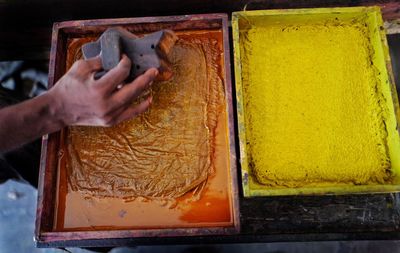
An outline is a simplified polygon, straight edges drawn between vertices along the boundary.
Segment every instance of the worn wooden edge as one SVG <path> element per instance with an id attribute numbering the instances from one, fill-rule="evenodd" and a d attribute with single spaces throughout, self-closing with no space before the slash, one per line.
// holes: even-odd
<path id="1" fill-rule="evenodd" d="M 391 94 L 391 99 L 393 103 L 393 108 L 395 116 L 396 122 L 396 129 L 398 134 L 400 135 L 400 127 L 399 129 L 400 121 L 400 110 L 399 101 L 393 69 L 393 66 L 390 54 L 388 40 L 387 35 L 389 30 L 385 26 L 386 22 L 383 21 L 383 17 L 376 12 L 376 17 L 379 23 L 384 25 L 385 29 L 380 29 L 379 31 L 382 44 L 382 49 L 384 54 L 385 62 Z M 398 20 L 392 20 L 391 23 L 394 24 L 398 24 Z M 400 30 L 395 30 L 390 34 L 395 34 L 400 32 Z M 398 9 L 400 10 L 400 4 Z"/>
<path id="2" fill-rule="evenodd" d="M 204 29 L 221 28 L 221 21 L 223 17 L 227 17 L 227 15 L 222 13 L 216 13 L 214 14 L 200 14 L 192 15 L 170 16 L 148 17 L 129 18 L 107 19 L 84 20 L 68 21 L 60 22 L 53 25 L 59 29 L 63 29 L 65 33 L 77 35 L 86 35 L 91 32 L 98 33 L 112 26 L 126 26 L 131 32 L 135 32 L 135 28 L 128 26 L 138 24 L 145 24 L 145 26 L 139 28 L 141 32 L 146 32 L 155 31 L 161 29 L 185 30 L 190 29 Z"/>
<path id="3" fill-rule="evenodd" d="M 245 4 L 243 10 L 232 10 L 232 13 L 249 10 L 274 10 L 297 9 L 329 8 L 354 7 L 366 7 L 377 6 L 381 8 L 383 18 L 388 21 L 400 18 L 400 2 L 391 0 L 385 1 L 368 0 L 352 1 L 320 1 L 316 0 L 302 1 L 274 0 L 269 4 L 261 2 L 256 2 Z"/>
<path id="4" fill-rule="evenodd" d="M 87 231 L 65 232 L 52 231 L 53 227 L 57 190 L 55 190 L 57 179 L 57 153 L 59 142 L 59 132 L 43 137 L 38 196 L 38 204 L 35 233 L 35 240 L 38 246 L 54 243 L 60 246 L 66 245 L 66 241 L 83 241 L 101 238 L 105 240 L 112 240 L 117 238 L 164 237 L 171 237 L 217 235 L 237 234 L 240 230 L 240 218 L 237 176 L 237 168 L 234 127 L 234 113 L 232 105 L 232 86 L 230 68 L 230 61 L 228 19 L 227 14 L 201 14 L 195 15 L 137 18 L 101 20 L 68 21 L 54 24 L 53 30 L 49 69 L 49 87 L 50 89 L 65 72 L 65 59 L 66 41 L 69 36 L 78 36 L 86 30 L 98 32 L 107 28 L 109 22 L 117 22 L 111 25 L 128 25 L 174 22 L 174 29 L 217 29 L 221 29 L 223 34 L 224 66 L 225 77 L 226 109 L 228 113 L 229 144 L 230 150 L 230 173 L 231 182 L 229 186 L 231 190 L 231 203 L 233 226 L 201 227 L 195 228 L 137 229 L 98 231 Z M 179 26 L 178 19 L 183 25 Z M 194 26 L 191 24 L 199 24 Z"/>
<path id="5" fill-rule="evenodd" d="M 232 85 L 231 70 L 230 49 L 229 38 L 228 17 L 226 14 L 221 17 L 222 19 L 223 45 L 224 50 L 225 84 L 225 92 L 228 117 L 229 142 L 230 160 L 230 173 L 231 191 L 233 196 L 232 201 L 233 212 L 232 212 L 234 224 L 236 232 L 240 232 L 240 218 L 239 195 L 239 185 L 237 175 L 238 170 L 237 165 L 237 156 L 235 138 L 235 127 L 234 116 L 235 112 L 233 108 Z"/>
<path id="6" fill-rule="evenodd" d="M 50 170 L 46 168 L 57 168 L 57 153 L 51 153 L 50 151 L 59 149 L 58 148 L 59 133 L 51 133 L 51 134 L 43 136 L 42 141 L 38 186 L 37 211 L 35 226 L 35 240 L 39 240 L 43 230 L 46 230 L 52 227 L 53 220 L 45 220 L 44 217 L 49 217 L 54 211 L 55 196 L 54 191 L 56 188 L 56 178 L 57 174 L 56 169 Z M 56 27 L 54 26 L 52 36 L 52 44 L 49 67 L 48 86 L 52 87 L 56 81 L 60 78 L 63 70 L 59 70 L 65 66 L 65 64 L 59 62 L 61 57 L 57 55 L 58 50 L 62 52 L 66 45 L 59 39 L 62 35 Z M 60 66 L 56 69 L 57 64 Z"/>
<path id="7" fill-rule="evenodd" d="M 45 243 L 41 242 L 37 242 L 36 246 L 41 248 L 60 247 L 117 247 L 122 245 L 134 247 L 140 245 L 172 245 L 195 244 L 208 244 L 237 243 L 254 243 L 277 242 L 296 242 L 319 241 L 331 241 L 354 240 L 400 240 L 400 232 L 389 232 L 371 232 L 343 233 L 314 233 L 304 234 L 298 233 L 276 234 L 265 235 L 257 234 L 233 235 L 221 236 L 176 237 L 157 237 L 135 238 L 122 238 L 110 240 L 98 239 L 85 240 L 55 241 Z"/>
<path id="8" fill-rule="evenodd" d="M 240 173 L 242 178 L 241 182 L 244 197 L 248 197 L 250 192 L 249 185 L 249 172 L 247 154 L 246 141 L 245 120 L 244 115 L 243 94 L 242 76 L 241 57 L 240 47 L 239 24 L 239 20 L 241 17 L 241 13 L 235 11 L 232 15 L 232 36 L 234 51 L 234 74 L 235 78 L 236 98 L 237 115 L 237 119 L 239 142 L 240 166 Z"/>
<path id="9" fill-rule="evenodd" d="M 40 164 L 39 175 L 38 186 L 37 207 L 36 214 L 35 227 L 35 231 L 34 232 L 36 241 L 39 238 L 42 220 L 43 214 L 43 198 L 45 170 L 45 164 L 47 155 L 47 151 L 48 135 L 44 135 L 42 139 L 41 152 Z"/>
<path id="10" fill-rule="evenodd" d="M 43 243 L 54 242 L 64 243 L 65 241 L 76 240 L 82 240 L 101 239 L 105 240 L 109 239 L 128 238 L 138 238 L 169 237 L 185 237 L 215 235 L 222 235 L 233 234 L 236 232 L 236 228 L 232 227 L 212 227 L 206 228 L 169 228 L 152 229 L 122 230 L 116 230 L 94 231 L 87 231 L 65 232 L 45 232 L 41 234 L 39 242 Z"/>
<path id="11" fill-rule="evenodd" d="M 375 4 L 380 7 L 381 7 L 382 15 L 383 19 L 389 21 L 393 20 L 398 19 L 400 18 L 400 2 L 396 1 L 392 1 L 394 2 L 390 2 L 382 4 Z"/>

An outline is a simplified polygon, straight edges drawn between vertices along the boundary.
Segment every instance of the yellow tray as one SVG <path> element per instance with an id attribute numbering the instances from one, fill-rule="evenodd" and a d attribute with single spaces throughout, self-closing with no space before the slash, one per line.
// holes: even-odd
<path id="1" fill-rule="evenodd" d="M 327 8 L 305 9 L 267 10 L 234 12 L 232 18 L 234 52 L 237 106 L 241 168 L 244 197 L 259 196 L 288 195 L 333 194 L 366 193 L 379 192 L 393 192 L 400 191 L 400 142 L 399 133 L 397 128 L 400 117 L 398 99 L 391 68 L 390 58 L 381 13 L 379 7 L 352 7 L 348 8 Z M 332 19 L 348 20 L 365 14 L 371 45 L 374 51 L 373 63 L 378 69 L 380 73 L 380 84 L 389 114 L 385 122 L 388 135 L 387 142 L 391 164 L 391 170 L 394 178 L 391 184 L 361 185 L 351 185 L 347 184 L 330 186 L 303 187 L 301 188 L 269 187 L 258 183 L 249 166 L 248 153 L 246 149 L 246 122 L 244 116 L 246 112 L 243 102 L 242 65 L 242 58 L 240 50 L 241 37 L 243 33 L 254 21 L 262 19 L 266 22 L 278 22 L 282 20 L 296 24 L 319 22 Z"/>

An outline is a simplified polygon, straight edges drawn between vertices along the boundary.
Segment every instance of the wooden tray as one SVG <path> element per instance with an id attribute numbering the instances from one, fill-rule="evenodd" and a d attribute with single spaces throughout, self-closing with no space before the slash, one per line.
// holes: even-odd
<path id="1" fill-rule="evenodd" d="M 399 104 L 391 67 L 390 58 L 383 21 L 379 7 L 348 7 L 344 8 L 320 8 L 298 9 L 265 10 L 234 12 L 232 18 L 233 35 L 235 59 L 236 94 L 237 102 L 240 155 L 243 193 L 245 197 L 287 195 L 335 195 L 339 194 L 396 192 L 400 191 L 400 180 L 399 176 L 400 168 L 400 159 L 399 155 L 400 145 L 400 141 L 398 129 L 398 122 L 400 122 L 399 111 Z M 253 22 L 256 20 L 263 20 L 263 22 L 272 24 L 281 20 L 288 20 L 296 24 L 321 22 L 332 19 L 344 20 L 356 17 L 364 14 L 367 17 L 365 25 L 368 29 L 370 38 L 370 43 L 374 50 L 375 54 L 373 61 L 374 65 L 380 70 L 377 79 L 382 90 L 388 115 L 385 119 L 385 124 L 388 134 L 388 138 L 387 142 L 391 163 L 391 170 L 394 176 L 393 182 L 389 183 L 379 184 L 358 185 L 344 184 L 310 185 L 298 187 L 267 186 L 259 183 L 252 171 L 247 144 L 249 141 L 246 137 L 250 128 L 246 123 L 245 117 L 246 113 L 246 108 L 243 97 L 246 96 L 242 76 L 243 70 L 246 66 L 242 66 L 242 57 L 240 49 L 240 45 L 243 41 L 245 28 L 245 24 Z"/>
<path id="2" fill-rule="evenodd" d="M 38 193 L 38 199 L 35 238 L 38 245 L 45 245 L 50 242 L 52 246 L 74 246 L 74 242 L 81 245 L 90 240 L 96 239 L 111 240 L 121 238 L 146 237 L 163 237 L 226 234 L 239 233 L 239 216 L 236 159 L 233 116 L 229 42 L 228 37 L 228 20 L 226 14 L 207 14 L 205 15 L 194 15 L 159 17 L 133 18 L 98 20 L 70 21 L 54 24 L 53 31 L 49 70 L 49 87 L 51 88 L 66 71 L 67 46 L 69 39 L 98 35 L 111 26 L 121 26 L 129 28 L 132 32 L 146 33 L 164 29 L 170 29 L 176 31 L 221 29 L 222 33 L 223 59 L 222 73 L 224 81 L 225 95 L 225 106 L 226 114 L 228 155 L 229 171 L 228 170 L 229 180 L 231 213 L 233 222 L 231 226 L 212 226 L 204 227 L 200 226 L 177 228 L 151 228 L 147 229 L 139 228 L 92 230 L 79 229 L 75 231 L 62 231 L 56 228 L 57 218 L 57 212 L 58 190 L 60 178 L 59 168 L 63 131 L 43 136 Z"/>

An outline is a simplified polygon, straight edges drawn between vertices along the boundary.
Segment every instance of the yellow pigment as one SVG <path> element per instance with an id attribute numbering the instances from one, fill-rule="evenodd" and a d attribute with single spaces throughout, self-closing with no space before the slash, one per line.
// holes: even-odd
<path id="1" fill-rule="evenodd" d="M 240 45 L 247 146 L 251 170 L 259 183 L 276 186 L 298 187 L 307 185 L 344 183 L 353 184 L 364 184 L 383 183 L 391 179 L 390 166 L 386 140 L 387 136 L 384 120 L 387 113 L 383 105 L 383 97 L 378 85 L 377 70 L 373 65 L 367 27 L 359 20 L 351 20 L 346 23 L 335 21 L 322 23 L 297 25 L 261 22 L 253 24 L 246 30 L 241 32 Z"/>

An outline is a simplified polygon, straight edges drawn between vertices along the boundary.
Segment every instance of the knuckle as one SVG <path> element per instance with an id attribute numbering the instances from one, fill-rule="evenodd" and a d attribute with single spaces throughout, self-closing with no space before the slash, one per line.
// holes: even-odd
<path id="1" fill-rule="evenodd" d="M 114 125 L 115 123 L 114 118 L 110 116 L 105 116 L 101 118 L 101 124 L 106 127 L 110 127 Z"/>
<path id="2" fill-rule="evenodd" d="M 79 68 L 86 67 L 88 63 L 84 60 L 82 59 L 79 60 L 74 63 L 74 66 Z"/>
<path id="3" fill-rule="evenodd" d="M 99 85 L 97 85 L 94 83 L 92 83 L 91 87 L 93 90 L 95 96 L 100 99 L 103 100 L 107 97 L 106 96 L 107 93 L 103 86 Z"/>
<path id="4" fill-rule="evenodd" d="M 120 65 L 121 68 L 125 71 L 129 70 L 127 71 L 129 71 L 131 67 L 131 62 L 129 58 L 127 57 L 123 59 L 125 59 L 126 60 L 121 60 Z"/>
<path id="5" fill-rule="evenodd" d="M 132 103 L 133 98 L 131 97 L 133 96 L 128 96 L 121 98 L 118 102 L 119 105 L 126 105 L 130 103 Z"/>
<path id="6" fill-rule="evenodd" d="M 102 119 L 108 119 L 108 115 L 109 115 L 111 111 L 109 106 L 103 103 L 99 103 L 101 104 L 97 106 L 98 111 L 97 112 L 98 117 L 100 117 Z"/>
<path id="7" fill-rule="evenodd" d="M 87 76 L 89 72 L 88 69 L 89 69 L 88 64 L 86 61 L 82 60 L 79 60 L 75 62 L 71 68 L 71 70 L 67 72 L 73 77 L 79 79 L 83 79 Z"/>

